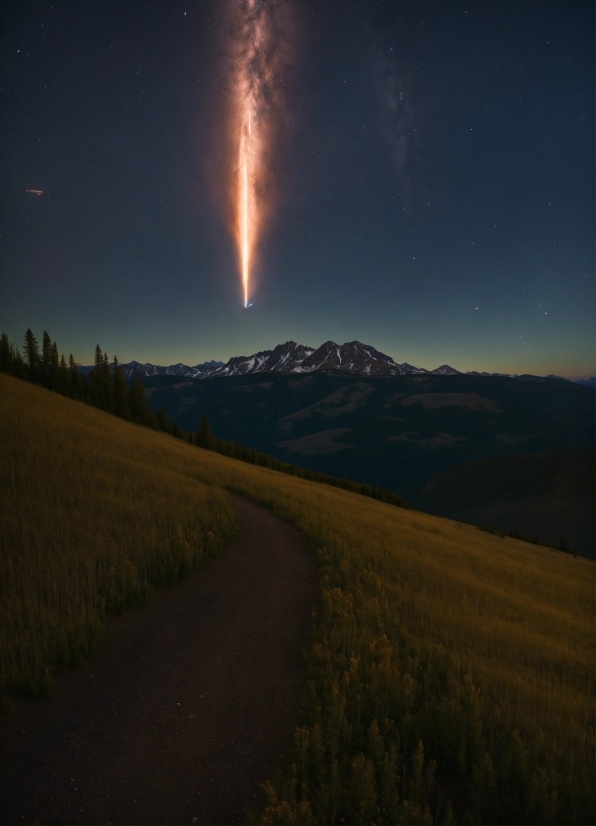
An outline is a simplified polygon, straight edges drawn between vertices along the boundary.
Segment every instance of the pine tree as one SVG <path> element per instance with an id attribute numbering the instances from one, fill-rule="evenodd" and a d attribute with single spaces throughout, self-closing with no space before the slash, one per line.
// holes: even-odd
<path id="1" fill-rule="evenodd" d="M 126 419 L 130 418 L 128 400 L 128 390 L 121 365 L 115 355 L 113 363 L 113 409 L 114 415 Z"/>
<path id="2" fill-rule="evenodd" d="M 42 340 L 42 355 L 41 359 L 42 371 L 43 376 L 42 380 L 46 386 L 51 386 L 51 358 L 52 342 L 47 330 L 44 330 Z"/>
<path id="3" fill-rule="evenodd" d="M 157 425 L 160 430 L 167 433 L 171 433 L 172 431 L 170 426 L 165 408 L 162 407 L 158 410 L 156 415 Z"/>
<path id="4" fill-rule="evenodd" d="M 97 370 L 103 362 L 103 353 L 98 343 L 95 348 L 94 359 L 94 365 Z"/>
<path id="5" fill-rule="evenodd" d="M 39 344 L 31 329 L 27 329 L 25 336 L 25 341 L 24 348 L 29 370 L 29 379 L 33 382 L 37 378 L 40 360 L 39 351 Z"/>
<path id="6" fill-rule="evenodd" d="M 103 353 L 99 345 L 96 345 L 94 359 L 94 367 L 89 376 L 90 386 L 91 403 L 101 409 L 111 412 L 113 408 L 111 372 L 107 353 Z"/>
<path id="7" fill-rule="evenodd" d="M 54 389 L 59 389 L 60 383 L 58 372 L 60 363 L 59 353 L 56 341 L 54 341 L 51 346 L 50 351 L 50 373 L 48 386 Z"/>
<path id="8" fill-rule="evenodd" d="M 79 372 L 78 375 L 80 390 L 79 398 L 87 404 L 92 404 L 90 386 L 88 379 L 86 375 Z"/>
<path id="9" fill-rule="evenodd" d="M 11 345 L 13 356 L 13 366 L 12 371 L 14 376 L 21 379 L 26 379 L 28 371 L 22 356 L 18 348 Z"/>
<path id="10" fill-rule="evenodd" d="M 68 366 L 73 395 L 81 400 L 82 397 L 82 386 L 80 376 L 72 354 L 69 354 Z"/>
<path id="11" fill-rule="evenodd" d="M 131 419 L 138 424 L 145 425 L 151 425 L 153 422 L 153 415 L 149 407 L 144 387 L 140 377 L 138 374 L 133 384 L 129 389 L 129 406 Z"/>
<path id="12" fill-rule="evenodd" d="M 63 395 L 71 397 L 73 394 L 73 389 L 71 375 L 69 368 L 67 366 L 64 355 L 62 353 L 57 372 L 57 388 Z"/>
<path id="13" fill-rule="evenodd" d="M 14 358 L 11 346 L 9 342 L 8 336 L 6 333 L 2 333 L 0 340 L 0 371 L 7 373 L 13 373 L 13 364 Z"/>
<path id="14" fill-rule="evenodd" d="M 204 414 L 202 418 L 196 433 L 196 444 L 200 447 L 210 450 L 215 450 L 216 444 L 216 439 L 206 414 Z"/>
<path id="15" fill-rule="evenodd" d="M 99 345 L 97 343 L 94 354 L 94 367 L 89 374 L 89 386 L 91 402 L 93 405 L 99 407 L 101 404 L 101 391 L 100 393 L 101 384 L 100 373 L 103 362 L 103 354 Z"/>
<path id="16" fill-rule="evenodd" d="M 103 358 L 103 362 L 101 370 L 102 402 L 102 408 L 110 413 L 113 412 L 113 393 L 112 378 L 109 361 L 107 352 L 105 352 Z"/>

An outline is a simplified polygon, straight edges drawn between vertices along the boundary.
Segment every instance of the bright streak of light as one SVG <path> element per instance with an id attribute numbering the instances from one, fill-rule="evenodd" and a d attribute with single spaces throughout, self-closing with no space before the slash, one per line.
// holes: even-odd
<path id="1" fill-rule="evenodd" d="M 258 240 L 260 222 L 259 202 L 255 192 L 259 176 L 262 172 L 262 136 L 259 130 L 257 117 L 259 86 L 259 78 L 254 68 L 254 60 L 249 60 L 250 54 L 239 62 L 239 76 L 237 88 L 237 105 L 236 109 L 238 142 L 237 183 L 237 228 L 236 235 L 242 284 L 244 307 L 248 306 L 250 292 L 254 250 Z M 253 43 L 259 41 L 259 17 L 248 16 Z M 252 3 L 248 3 L 248 12 L 252 7 Z"/>
<path id="2" fill-rule="evenodd" d="M 247 163 L 244 159 L 241 168 L 242 179 L 241 192 L 241 206 L 240 210 L 241 220 L 242 270 L 242 279 L 244 295 L 244 306 L 247 307 L 248 303 L 248 294 L 250 266 L 249 229 L 251 221 L 251 217 L 249 209 L 249 189 Z"/>
<path id="3" fill-rule="evenodd" d="M 235 35 L 232 39 L 230 54 L 231 88 L 230 134 L 234 148 L 231 188 L 234 214 L 233 228 L 242 288 L 243 305 L 247 308 L 254 290 L 254 272 L 260 238 L 267 218 L 272 209 L 271 158 L 283 116 L 284 102 L 282 98 L 283 80 L 289 48 L 285 36 L 288 11 L 286 0 L 230 0 L 230 9 Z"/>
<path id="4" fill-rule="evenodd" d="M 252 114 L 250 110 L 251 100 L 246 100 L 246 110 L 241 127 L 238 148 L 238 202 L 237 206 L 238 222 L 238 230 L 237 235 L 244 302 L 244 307 L 248 306 L 251 270 L 253 257 L 252 252 L 257 239 L 257 231 L 258 205 L 254 190 L 259 161 L 258 145 L 252 130 Z"/>

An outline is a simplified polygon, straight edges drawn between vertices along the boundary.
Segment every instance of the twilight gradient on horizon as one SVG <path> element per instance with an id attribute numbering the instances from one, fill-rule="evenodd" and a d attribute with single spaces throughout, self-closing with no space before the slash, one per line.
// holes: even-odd
<path id="1" fill-rule="evenodd" d="M 391 357 L 431 369 L 446 362 L 459 369 L 579 376 L 594 373 L 594 153 L 593 4 L 586 2 L 513 2 L 300 0 L 301 29 L 292 33 L 297 62 L 286 92 L 290 129 L 270 168 L 277 196 L 276 213 L 262 240 L 253 306 L 244 310 L 233 245 L 219 195 L 223 2 L 56 2 L 6 2 L 3 15 L 0 157 L 0 327 L 19 343 L 30 325 L 39 337 L 44 328 L 81 363 L 90 363 L 95 343 L 123 360 L 195 363 L 253 353 L 290 339 L 316 347 L 326 340 L 368 342 Z M 44 189 L 41 198 L 24 190 Z"/>

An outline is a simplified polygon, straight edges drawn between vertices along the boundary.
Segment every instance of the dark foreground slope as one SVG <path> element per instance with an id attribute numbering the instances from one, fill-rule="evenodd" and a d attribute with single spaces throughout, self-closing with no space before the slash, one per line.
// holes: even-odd
<path id="1" fill-rule="evenodd" d="M 134 583 L 139 548 L 151 548 L 151 559 L 193 559 L 188 547 L 202 547 L 210 531 L 162 545 L 151 544 L 169 512 L 177 513 L 173 490 L 184 510 L 194 499 L 212 502 L 225 518 L 223 487 L 263 504 L 300 528 L 313 550 L 320 574 L 321 601 L 307 650 L 308 682 L 301 727 L 296 730 L 282 771 L 267 788 L 267 802 L 260 815 L 263 823 L 293 823 L 594 822 L 594 562 L 507 538 L 503 539 L 446 519 L 406 510 L 345 491 L 236 461 L 128 423 L 40 389 L 0 376 L 0 415 L 9 439 L 0 440 L 0 504 L 23 505 L 11 523 L 2 512 L 3 525 L 11 524 L 23 550 L 11 557 L 12 544 L 0 547 L 0 626 L 38 616 L 47 641 L 60 630 L 61 606 L 72 606 L 72 619 L 91 615 L 93 592 L 79 587 L 99 569 L 102 584 Z M 127 519 L 140 529 L 149 518 L 150 529 L 141 543 L 109 520 L 122 501 L 129 509 Z M 53 509 L 61 508 L 59 525 L 76 528 L 66 557 L 60 533 L 39 532 Z M 25 651 L 24 641 L 12 634 L 0 636 L 0 665 L 4 667 Z M 110 541 L 110 565 L 96 565 L 98 545 L 88 515 Z M 24 479 L 43 499 L 27 498 Z M 49 658 L 53 648 L 29 649 Z M 94 493 L 82 509 L 80 495 Z"/>
<path id="2" fill-rule="evenodd" d="M 145 603 L 156 590 L 190 574 L 223 548 L 235 531 L 235 516 L 223 491 L 184 472 L 184 467 L 168 458 L 171 439 L 151 440 L 151 432 L 6 375 L 0 375 L 0 630 L 0 709 L 6 696 L 43 696 L 52 690 L 52 669 L 79 663 L 96 649 L 105 617 Z"/>
<path id="3" fill-rule="evenodd" d="M 532 454 L 463 464 L 431 478 L 408 486 L 401 491 L 404 496 L 422 510 L 465 522 L 494 526 L 504 531 L 517 531 L 558 547 L 563 538 L 565 546 L 584 556 L 594 557 L 595 543 L 595 454 L 592 448 Z"/>
<path id="4" fill-rule="evenodd" d="M 187 581 L 161 592 L 148 606 L 110 623 L 106 647 L 87 667 L 69 675 L 57 697 L 42 704 L 28 704 L 0 727 L 0 823 L 190 823 L 195 816 L 199 823 L 219 824 L 244 823 L 249 810 L 257 807 L 259 786 L 279 763 L 298 719 L 300 699 L 307 686 L 301 650 L 310 627 L 316 584 L 314 565 L 297 531 L 257 505 L 236 497 L 232 500 L 240 515 L 241 533 L 221 557 Z"/>

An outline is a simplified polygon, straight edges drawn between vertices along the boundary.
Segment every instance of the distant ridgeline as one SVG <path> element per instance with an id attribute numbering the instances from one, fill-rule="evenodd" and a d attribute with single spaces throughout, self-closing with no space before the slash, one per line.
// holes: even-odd
<path id="1" fill-rule="evenodd" d="M 176 422 L 170 422 L 163 407 L 154 414 L 149 405 L 141 378 L 138 374 L 131 386 L 127 385 L 121 365 L 115 356 L 111 363 L 98 344 L 95 349 L 94 368 L 85 374 L 79 371 L 71 353 L 67 361 L 47 332 L 43 332 L 41 352 L 38 341 L 30 329 L 25 334 L 24 357 L 16 347 L 10 343 L 6 333 L 2 333 L 0 340 L 0 371 L 31 382 L 140 425 L 164 432 L 184 441 L 229 457 L 312 481 L 348 490 L 401 508 L 410 509 L 411 505 L 399 495 L 374 485 L 363 484 L 321 473 L 281 461 L 266 454 L 215 437 L 206 415 L 201 420 L 195 433 L 183 430 Z"/>
<path id="2" fill-rule="evenodd" d="M 41 351 L 35 335 L 28 329 L 25 335 L 24 357 L 3 332 L 0 341 L 0 371 L 39 385 L 142 426 L 163 432 L 188 443 L 244 462 L 353 492 L 402 508 L 417 510 L 408 501 L 398 494 L 377 485 L 366 484 L 324 473 L 283 461 L 263 452 L 215 437 L 207 416 L 203 414 L 195 432 L 184 430 L 174 421 L 170 421 L 164 407 L 152 412 L 141 377 L 138 373 L 132 384 L 128 385 L 121 365 L 115 356 L 112 363 L 98 344 L 95 349 L 94 367 L 84 373 L 78 369 L 71 353 L 67 361 L 47 332 L 43 333 Z M 480 524 L 479 529 L 502 536 L 508 535 L 517 539 L 574 554 L 562 538 L 556 545 L 516 531 L 503 531 Z"/>

